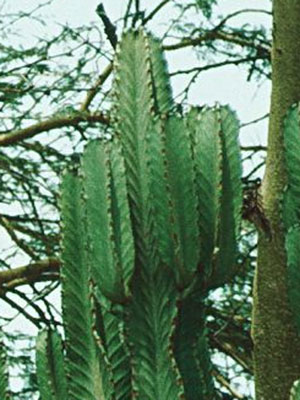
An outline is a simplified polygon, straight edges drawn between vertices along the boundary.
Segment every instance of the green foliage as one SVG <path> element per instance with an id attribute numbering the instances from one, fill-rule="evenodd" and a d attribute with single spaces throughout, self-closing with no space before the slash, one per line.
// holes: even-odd
<path id="1" fill-rule="evenodd" d="M 217 4 L 217 0 L 188 0 L 190 1 L 186 1 L 176 2 L 176 6 L 182 11 L 191 7 L 195 8 L 196 10 L 200 12 L 208 19 L 210 18 L 212 14 L 212 10 L 214 5 Z"/>
<path id="2" fill-rule="evenodd" d="M 207 18 L 210 18 L 212 13 L 212 8 L 215 3 L 216 5 L 216 0 L 196 0 L 195 2 L 196 4 L 203 13 Z"/>

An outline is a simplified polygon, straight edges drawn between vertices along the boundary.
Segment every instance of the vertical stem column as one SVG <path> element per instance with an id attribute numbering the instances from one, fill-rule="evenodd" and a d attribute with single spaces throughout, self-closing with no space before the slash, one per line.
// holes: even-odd
<path id="1" fill-rule="evenodd" d="M 266 171 L 263 183 L 263 199 L 266 215 L 269 220 L 273 237 L 269 239 L 261 235 L 259 239 L 258 262 L 254 287 L 254 301 L 252 335 L 254 342 L 254 353 L 256 396 L 256 400 L 287 400 L 289 396 L 289 391 L 293 381 L 300 377 L 300 339 L 297 334 L 292 318 L 287 296 L 286 257 L 284 246 L 284 235 L 281 214 L 281 204 L 283 192 L 286 182 L 282 127 L 284 115 L 289 107 L 300 99 L 300 2 L 296 0 L 273 0 L 274 19 L 273 24 L 272 75 L 272 90 Z"/>

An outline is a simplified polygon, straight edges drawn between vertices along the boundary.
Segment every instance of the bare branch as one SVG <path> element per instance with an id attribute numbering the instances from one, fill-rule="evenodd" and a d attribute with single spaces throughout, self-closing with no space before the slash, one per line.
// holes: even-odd
<path id="1" fill-rule="evenodd" d="M 34 281 L 35 282 L 48 280 L 52 280 L 54 273 L 57 279 L 61 262 L 57 259 L 45 259 L 28 265 L 15 268 L 8 270 L 0 271 L 0 292 L 3 293 L 9 289 L 18 286 L 30 283 Z"/>
<path id="2" fill-rule="evenodd" d="M 18 302 L 13 300 L 7 296 L 8 295 L 2 293 L 1 288 L 0 290 L 0 295 L 12 308 L 17 310 L 17 311 L 31 322 L 33 323 L 39 330 L 41 326 L 41 322 L 39 318 L 33 317 L 30 313 L 26 311 L 24 307 L 18 304 Z"/>
<path id="3" fill-rule="evenodd" d="M 215 29 L 219 29 L 225 25 L 228 21 L 228 20 L 245 13 L 261 13 L 266 14 L 270 16 L 272 16 L 272 13 L 273 12 L 262 9 L 242 9 L 229 14 L 224 18 L 220 21 L 220 22 L 215 28 Z"/>
<path id="4" fill-rule="evenodd" d="M 102 22 L 104 26 L 104 30 L 110 43 L 114 49 L 116 48 L 118 40 L 116 33 L 116 28 L 111 21 L 107 15 L 104 8 L 103 3 L 100 3 L 97 7 L 96 12 L 102 21 Z"/>
<path id="5" fill-rule="evenodd" d="M 100 76 L 99 74 L 99 76 L 93 87 L 87 93 L 86 97 L 82 103 L 81 108 L 80 106 L 80 111 L 87 111 L 89 106 L 96 95 L 99 89 L 107 79 L 111 73 L 113 69 L 113 63 L 111 62 L 104 70 Z"/>
<path id="6" fill-rule="evenodd" d="M 26 128 L 0 135 L 0 146 L 8 146 L 25 139 L 31 138 L 40 133 L 67 126 L 76 126 L 82 122 L 99 122 L 103 124 L 107 125 L 109 122 L 108 118 L 102 113 L 95 113 L 91 114 L 87 113 L 77 113 L 70 115 L 55 117 L 38 123 L 30 126 Z"/>
<path id="7" fill-rule="evenodd" d="M 127 26 L 128 19 L 130 15 L 130 11 L 132 6 L 133 0 L 128 0 L 128 1 L 125 14 L 123 19 L 124 21 L 124 28 L 128 27 Z"/>
<path id="8" fill-rule="evenodd" d="M 228 60 L 221 62 L 213 64 L 209 64 L 202 67 L 196 67 L 184 70 L 179 70 L 170 74 L 170 76 L 173 76 L 183 74 L 188 74 L 197 72 L 198 73 L 209 70 L 214 68 L 218 68 L 223 66 L 232 65 L 237 65 L 248 62 L 257 60 L 257 57 L 247 57 L 245 58 L 233 60 Z"/>
<path id="9" fill-rule="evenodd" d="M 213 29 L 202 34 L 195 38 L 186 37 L 181 40 L 177 43 L 172 44 L 163 46 L 164 50 L 171 51 L 193 46 L 194 47 L 198 46 L 207 41 L 212 40 L 219 40 L 231 43 L 238 45 L 242 47 L 248 47 L 256 49 L 261 58 L 267 59 L 271 60 L 271 47 L 266 47 L 259 44 L 255 44 L 253 41 L 246 39 L 234 34 L 221 31 L 217 31 Z"/>
<path id="10" fill-rule="evenodd" d="M 220 340 L 214 336 L 212 336 L 211 339 L 213 346 L 217 348 L 222 352 L 228 355 L 229 356 L 239 364 L 246 372 L 251 373 L 252 373 L 252 370 L 248 363 L 248 360 L 246 360 L 244 355 L 240 352 L 238 352 L 236 348 L 230 343 L 224 342 Z"/>
<path id="11" fill-rule="evenodd" d="M 241 394 L 239 393 L 232 387 L 228 381 L 220 372 L 215 369 L 212 372 L 212 374 L 221 385 L 222 386 L 228 390 L 235 399 L 242 400 L 246 398 Z"/>
<path id="12" fill-rule="evenodd" d="M 261 117 L 258 118 L 254 120 L 244 123 L 240 125 L 240 128 L 244 128 L 245 127 L 259 122 L 269 117 L 269 113 L 267 113 Z"/>
<path id="13" fill-rule="evenodd" d="M 26 241 L 18 237 L 14 229 L 9 221 L 4 217 L 0 216 L 0 224 L 3 226 L 13 242 L 22 250 L 23 250 L 25 254 L 27 254 L 30 258 L 35 259 L 36 259 L 36 255 L 29 245 L 27 245 Z"/>
<path id="14" fill-rule="evenodd" d="M 240 147 L 242 151 L 250 151 L 254 152 L 263 151 L 267 151 L 267 147 L 266 146 L 258 145 L 249 146 L 251 145 L 247 146 L 242 146 Z"/>
<path id="15" fill-rule="evenodd" d="M 163 0 L 162 2 L 157 5 L 157 7 L 156 7 L 150 12 L 148 16 L 144 18 L 142 25 L 146 25 L 149 21 L 153 19 L 153 18 L 164 6 L 170 2 L 170 0 Z"/>

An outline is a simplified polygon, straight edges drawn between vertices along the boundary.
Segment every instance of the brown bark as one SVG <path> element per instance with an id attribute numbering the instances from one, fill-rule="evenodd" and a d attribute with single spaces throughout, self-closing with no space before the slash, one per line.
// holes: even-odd
<path id="1" fill-rule="evenodd" d="M 266 170 L 263 185 L 263 200 L 265 211 L 271 227 L 271 240 L 260 234 L 258 256 L 258 261 L 254 289 L 254 300 L 252 333 L 254 344 L 254 360 L 256 391 L 256 400 L 288 400 L 290 388 L 294 380 L 300 377 L 300 340 L 293 322 L 287 296 L 286 267 L 286 256 L 284 248 L 284 234 L 281 219 L 281 199 L 286 182 L 286 178 L 284 162 L 282 125 L 285 114 L 290 105 L 300 100 L 300 0 L 273 0 L 273 10 L 274 14 L 273 31 L 272 66 L 272 92 Z"/>
<path id="2" fill-rule="evenodd" d="M 32 282 L 36 283 L 41 281 L 48 280 L 59 279 L 59 272 L 61 264 L 60 260 L 56 259 L 45 259 L 28 265 L 14 268 L 13 269 L 0 271 L 0 297 L 4 295 L 8 291 L 11 289 L 21 285 L 25 285 Z"/>
<path id="3" fill-rule="evenodd" d="M 101 113 L 96 113 L 92 114 L 80 112 L 81 113 L 77 113 L 63 116 L 53 117 L 49 119 L 35 124 L 23 129 L 21 129 L 0 135 L 0 146 L 7 146 L 12 145 L 25 139 L 31 138 L 41 133 L 67 126 L 76 126 L 83 122 L 90 122 L 94 123 L 99 122 L 106 125 L 109 124 L 109 120 L 106 116 Z"/>

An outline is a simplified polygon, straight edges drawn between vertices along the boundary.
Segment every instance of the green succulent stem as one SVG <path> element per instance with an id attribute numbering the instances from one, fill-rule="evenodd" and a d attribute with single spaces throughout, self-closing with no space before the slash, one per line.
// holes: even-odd
<path id="1" fill-rule="evenodd" d="M 111 122 L 114 133 L 111 140 L 102 138 L 89 143 L 84 150 L 78 171 L 69 171 L 64 175 L 61 186 L 63 319 L 66 339 L 64 352 L 52 341 L 51 352 L 47 341 L 49 337 L 58 341 L 57 333 L 41 332 L 38 341 L 38 369 L 42 400 L 58 399 L 64 389 L 66 400 L 181 400 L 214 400 L 215 393 L 210 356 L 206 338 L 205 298 L 210 287 L 216 287 L 232 279 L 236 262 L 241 216 L 241 161 L 238 142 L 238 122 L 234 113 L 227 107 L 215 107 L 202 110 L 195 109 L 186 115 L 178 115 L 174 107 L 166 63 L 158 41 L 141 30 L 125 32 L 116 51 Z M 66 370 L 63 387 L 57 387 L 57 372 Z"/>

